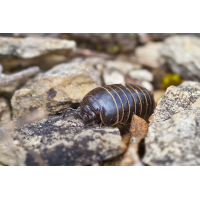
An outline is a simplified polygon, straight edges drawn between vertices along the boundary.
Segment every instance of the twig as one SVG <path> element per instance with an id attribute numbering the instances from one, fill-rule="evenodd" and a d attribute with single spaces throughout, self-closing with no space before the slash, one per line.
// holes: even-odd
<path id="1" fill-rule="evenodd" d="M 21 79 L 25 79 L 36 74 L 40 71 L 39 67 L 36 66 L 28 68 L 28 69 L 23 70 L 20 72 L 14 74 L 8 75 L 6 75 L 2 73 L 2 69 L 3 69 L 1 65 L 0 66 L 0 86 L 4 86 L 9 84 L 10 83 Z"/>

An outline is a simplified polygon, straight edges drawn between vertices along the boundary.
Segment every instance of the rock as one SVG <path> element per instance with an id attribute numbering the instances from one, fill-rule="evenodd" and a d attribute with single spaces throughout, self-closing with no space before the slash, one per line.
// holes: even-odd
<path id="1" fill-rule="evenodd" d="M 124 75 L 127 75 L 130 71 L 135 70 L 141 69 L 142 67 L 142 66 L 136 63 L 132 63 L 119 60 L 114 60 L 116 61 L 111 60 L 107 60 L 105 64 L 107 69 L 113 69 L 117 70 Z"/>
<path id="2" fill-rule="evenodd" d="M 139 85 L 145 88 L 149 91 L 153 91 L 153 86 L 150 82 L 146 81 L 142 81 L 142 83 L 141 81 Z"/>
<path id="3" fill-rule="evenodd" d="M 200 52 L 200 38 L 199 38 L 195 36 L 188 35 L 184 35 L 186 36 L 173 36 L 166 39 L 163 45 L 161 52 L 162 56 L 164 57 L 174 73 L 181 75 L 184 78 L 190 80 L 199 81 L 200 79 L 200 56 L 199 58 Z"/>
<path id="4" fill-rule="evenodd" d="M 103 74 L 103 78 L 105 85 L 118 84 L 125 84 L 125 78 L 123 74 L 118 71 L 119 70 L 113 69 L 105 68 Z"/>
<path id="5" fill-rule="evenodd" d="M 15 81 L 4 86 L 0 86 L 0 94 L 2 94 L 10 99 L 11 99 L 14 94 L 15 91 L 21 88 L 25 88 L 30 89 L 35 82 L 37 82 L 37 81 L 43 74 L 44 73 L 40 73 L 27 79 L 25 83 L 24 81 L 26 80 L 22 79 L 24 80 Z"/>
<path id="6" fill-rule="evenodd" d="M 10 132 L 7 131 L 7 129 L 4 129 L 4 126 L 0 125 L 0 163 L 3 165 L 17 166 L 21 166 L 25 165 L 26 153 L 26 152 L 23 148 L 18 146 L 14 143 L 12 138 Z"/>
<path id="7" fill-rule="evenodd" d="M 141 81 L 149 81 L 149 82 L 153 81 L 153 77 L 152 73 L 147 70 L 143 69 L 139 69 L 141 70 L 132 70 L 129 72 L 129 76 L 134 79 L 137 79 Z"/>
<path id="8" fill-rule="evenodd" d="M 0 123 L 10 121 L 11 119 L 11 114 L 10 107 L 6 99 L 2 97 L 0 97 Z"/>
<path id="9" fill-rule="evenodd" d="M 123 61 L 118 60 L 116 61 L 108 60 L 107 62 L 106 60 L 104 64 L 105 66 L 103 73 L 103 78 L 105 85 L 116 84 L 125 84 L 125 76 L 132 70 L 136 69 L 140 69 L 142 67 L 138 64 L 135 64 Z"/>
<path id="10" fill-rule="evenodd" d="M 162 57 L 160 51 L 162 49 L 163 43 L 161 42 L 150 42 L 145 45 L 140 47 L 138 47 L 135 49 L 135 53 L 137 61 L 138 62 L 143 65 L 154 68 L 157 68 L 163 64 L 164 64 L 165 60 Z"/>
<path id="11" fill-rule="evenodd" d="M 66 55 L 75 50 L 76 43 L 73 41 L 56 39 L 52 38 L 34 38 L 30 37 L 24 38 L 0 37 L 0 57 L 1 63 L 4 67 L 4 71 L 8 71 L 14 68 L 24 67 L 36 65 L 43 69 L 50 68 L 56 64 L 66 61 Z"/>
<path id="12" fill-rule="evenodd" d="M 66 63 L 56 66 L 44 74 L 33 84 L 16 91 L 13 96 L 11 100 L 11 104 L 13 109 L 13 117 L 15 118 L 23 116 L 33 110 L 39 108 L 41 108 L 45 110 L 51 115 L 58 113 L 62 110 L 68 107 L 73 103 L 79 103 L 86 94 L 91 90 L 98 86 L 97 84 L 101 84 L 101 80 L 98 71 L 94 68 L 95 63 L 89 62 L 89 60 L 84 61 L 84 60 L 77 59 L 70 63 Z"/>
<path id="13" fill-rule="evenodd" d="M 2 146 L 0 146 L 0 162 L 7 165 L 13 164 L 16 165 L 82 165 L 88 165 L 121 155 L 126 149 L 125 145 L 122 141 L 120 134 L 119 129 L 111 127 L 99 127 L 99 125 L 89 126 L 84 125 L 79 115 L 74 111 L 68 113 L 63 121 L 62 116 L 51 116 L 35 122 L 25 124 L 21 126 L 15 127 L 12 135 L 15 146 L 13 145 L 8 149 L 2 160 Z M 17 152 L 15 148 L 16 156 L 12 156 L 13 147 L 17 147 Z M 9 140 L 3 139 L 7 142 Z M 6 155 L 9 159 L 6 159 Z"/>
<path id="14" fill-rule="evenodd" d="M 149 165 L 200 165 L 200 98 L 200 83 L 194 82 L 183 82 L 179 87 L 172 86 L 168 88 L 166 92 L 164 97 L 159 100 L 156 108 L 150 123 L 147 136 L 145 140 L 146 146 L 146 153 L 143 162 Z"/>

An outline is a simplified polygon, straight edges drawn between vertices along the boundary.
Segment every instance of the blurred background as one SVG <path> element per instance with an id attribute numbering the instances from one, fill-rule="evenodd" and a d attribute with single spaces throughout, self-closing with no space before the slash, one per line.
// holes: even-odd
<path id="1" fill-rule="evenodd" d="M 189 34 L 167 33 L 41 33 L 2 33 L 0 36 L 0 63 L 2 66 L 4 76 L 16 73 L 35 65 L 40 68 L 40 76 L 57 65 L 63 63 L 68 63 L 82 61 L 87 61 L 88 65 L 93 65 L 93 67 L 99 74 L 100 78 L 96 81 L 99 86 L 104 85 L 122 83 L 128 83 L 141 85 L 154 93 L 156 103 L 164 94 L 167 88 L 172 85 L 179 85 L 185 80 L 200 81 L 200 33 Z M 28 79 L 13 80 L 7 84 L 0 86 L 0 122 L 10 121 L 13 116 L 11 101 L 15 92 L 19 89 L 24 87 L 29 88 L 30 84 L 38 79 L 38 74 Z M 69 48 L 69 52 L 64 48 L 61 43 L 57 42 L 57 44 L 48 41 L 48 38 L 59 39 L 55 41 L 67 40 L 74 41 L 77 47 L 73 48 Z M 21 41 L 21 39 L 30 38 L 26 44 Z M 43 40 L 47 41 L 44 48 Z M 40 42 L 37 41 L 40 37 Z"/>

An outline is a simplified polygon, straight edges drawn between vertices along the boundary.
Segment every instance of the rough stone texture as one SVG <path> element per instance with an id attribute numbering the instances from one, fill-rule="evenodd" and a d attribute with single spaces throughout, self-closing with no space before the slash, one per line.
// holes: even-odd
<path id="1" fill-rule="evenodd" d="M 11 119 L 11 114 L 10 107 L 6 99 L 2 97 L 0 97 L 0 123 L 10 121 Z"/>
<path id="2" fill-rule="evenodd" d="M 12 97 L 15 91 L 23 87 L 26 88 L 31 88 L 31 87 L 33 84 L 34 83 L 44 74 L 42 73 L 38 73 L 38 74 L 32 77 L 27 79 L 25 83 L 24 81 L 26 80 L 22 79 L 24 80 L 15 81 L 4 86 L 0 86 L 0 95 L 2 94 L 7 97 L 10 98 Z"/>
<path id="3" fill-rule="evenodd" d="M 166 92 L 164 97 L 159 100 L 156 108 L 150 123 L 147 136 L 145 140 L 146 146 L 146 152 L 145 156 L 143 160 L 146 164 L 151 165 L 200 165 L 200 98 L 200 83 L 194 82 L 185 82 L 177 87 L 173 86 L 169 87 Z"/>
<path id="4" fill-rule="evenodd" d="M 66 59 L 66 55 L 70 52 L 74 50 L 76 45 L 74 41 L 64 40 L 49 38 L 33 38 L 29 37 L 25 38 L 0 37 L 0 57 L 1 63 L 4 67 L 4 71 L 8 71 L 11 69 L 21 67 L 25 67 L 33 65 L 38 65 L 42 68 L 52 67 L 54 65 L 62 62 Z"/>
<path id="5" fill-rule="evenodd" d="M 173 36 L 166 39 L 164 43 L 163 47 L 161 51 L 162 56 L 166 59 L 171 68 L 173 72 L 178 74 L 182 76 L 183 78 L 191 80 L 198 81 L 200 80 L 200 40 L 198 37 L 189 35 L 185 35 L 187 36 Z"/>
<path id="6" fill-rule="evenodd" d="M 1 150 L 5 145 L 2 141 L 0 144 L 0 162 L 7 165 L 78 165 L 89 165 L 96 162 L 101 161 L 115 157 L 121 154 L 127 149 L 123 142 L 118 128 L 108 127 L 99 127 L 99 125 L 89 126 L 84 125 L 79 115 L 75 112 L 69 112 L 63 121 L 62 116 L 51 116 L 47 118 L 20 126 L 14 130 L 13 136 L 15 147 L 19 146 L 20 156 L 15 149 L 16 156 L 12 156 L 13 149 L 13 145 L 5 150 L 4 157 L 1 155 L 3 151 Z M 6 154 L 11 159 L 6 161 Z M 4 141 L 8 141 L 5 138 Z"/>
<path id="7" fill-rule="evenodd" d="M 160 51 L 162 49 L 163 43 L 161 42 L 150 42 L 145 45 L 140 47 L 138 47 L 135 49 L 135 53 L 137 60 L 140 64 L 148 66 L 153 68 L 157 68 L 165 62 L 165 61 L 162 57 Z"/>
<path id="8" fill-rule="evenodd" d="M 182 83 L 180 86 L 176 87 L 177 86 L 172 86 L 167 89 L 165 94 L 164 97 L 159 100 L 156 108 L 153 115 L 154 115 L 154 121 L 157 122 L 164 121 L 168 119 L 173 115 L 190 107 L 200 96 L 200 83 L 187 81 L 187 82 Z"/>
<path id="9" fill-rule="evenodd" d="M 42 108 L 51 114 L 55 114 L 68 107 L 73 103 L 79 103 L 82 99 L 88 92 L 96 87 L 101 85 L 101 81 L 99 73 L 94 66 L 99 62 L 87 59 L 86 61 L 79 59 L 72 61 L 74 62 L 61 64 L 55 67 L 48 71 L 35 82 L 31 85 L 30 83 L 28 86 L 16 91 L 12 97 L 11 102 L 13 110 L 13 116 L 14 118 L 22 116 L 37 108 Z"/>

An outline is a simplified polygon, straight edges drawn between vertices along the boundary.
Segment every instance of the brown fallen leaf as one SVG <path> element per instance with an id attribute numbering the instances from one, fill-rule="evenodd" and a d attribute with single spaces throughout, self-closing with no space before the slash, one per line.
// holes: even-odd
<path id="1" fill-rule="evenodd" d="M 130 142 L 136 143 L 138 144 L 146 135 L 148 131 L 148 124 L 145 120 L 141 118 L 136 115 L 133 115 L 131 123 L 130 131 L 131 135 Z"/>
<path id="2" fill-rule="evenodd" d="M 140 161 L 140 159 L 138 153 L 138 145 L 141 140 L 145 137 L 148 131 L 148 124 L 145 120 L 141 118 L 136 115 L 133 115 L 131 123 L 130 132 L 131 135 L 128 148 L 121 161 L 119 165 L 122 166 L 129 166 L 138 165 L 142 165 L 142 163 Z"/>

